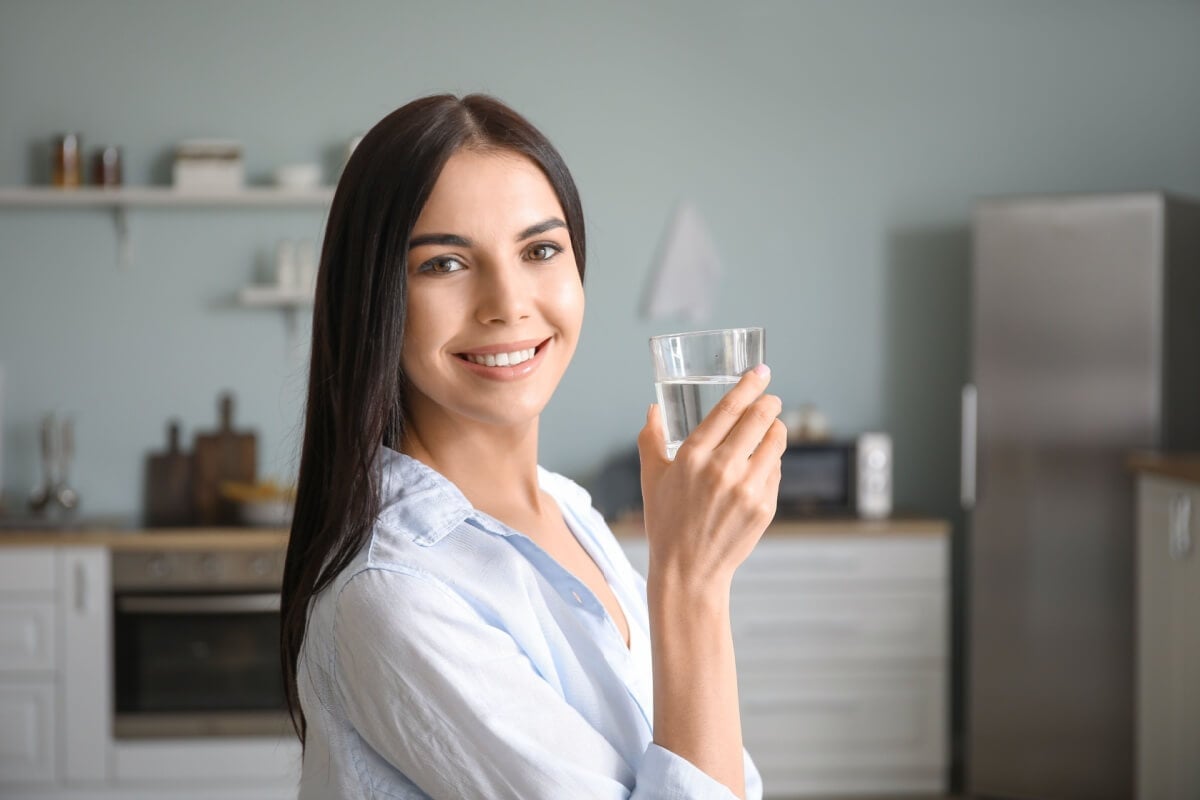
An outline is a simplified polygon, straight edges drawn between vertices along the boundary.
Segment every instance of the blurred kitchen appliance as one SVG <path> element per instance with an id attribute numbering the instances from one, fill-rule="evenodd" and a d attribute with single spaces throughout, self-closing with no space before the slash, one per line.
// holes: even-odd
<path id="1" fill-rule="evenodd" d="M 891 437 L 883 433 L 866 433 L 856 438 L 798 442 L 789 445 L 783 455 L 778 504 L 779 516 L 855 516 L 873 518 L 890 515 L 892 506 L 892 454 Z"/>
<path id="2" fill-rule="evenodd" d="M 866 518 L 880 518 L 888 516 L 892 509 L 892 441 L 890 435 L 879 433 L 868 433 L 860 436 L 857 441 L 856 452 L 856 509 L 859 516 Z"/>
<path id="3" fill-rule="evenodd" d="M 282 549 L 238 549 L 198 551 L 114 550 L 112 554 L 115 707 L 114 734 L 119 738 L 244 735 L 284 735 L 288 730 L 278 646 L 283 555 Z"/>
<path id="4" fill-rule="evenodd" d="M 1065 800 L 1122 800 L 1133 796 L 1133 657 L 1135 504 L 1133 478 L 1124 465 L 1132 449 L 1200 449 L 1200 203 L 1159 193 L 1123 195 L 996 199 L 980 203 L 974 212 L 972 382 L 963 391 L 962 501 L 969 514 L 967 569 L 968 609 L 966 743 L 966 793 L 975 796 Z"/>

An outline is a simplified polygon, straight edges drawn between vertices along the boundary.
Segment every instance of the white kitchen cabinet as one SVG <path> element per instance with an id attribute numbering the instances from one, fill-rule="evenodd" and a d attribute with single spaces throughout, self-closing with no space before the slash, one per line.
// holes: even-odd
<path id="1" fill-rule="evenodd" d="M 0 677 L 0 796 L 8 796 L 5 786 L 11 784 L 39 784 L 53 781 L 56 773 L 55 742 L 55 682 L 46 679 L 24 680 Z"/>
<path id="2" fill-rule="evenodd" d="M 62 727 L 62 776 L 67 783 L 105 781 L 109 772 L 112 719 L 111 626 L 112 616 L 108 550 L 100 547 L 62 547 L 58 551 L 60 628 L 62 632 L 62 703 L 59 717 Z"/>
<path id="3" fill-rule="evenodd" d="M 56 629 L 55 619 L 56 607 L 52 599 L 25 599 L 18 597 L 0 601 L 0 673 L 27 671 L 52 671 L 56 662 L 55 655 Z"/>
<path id="4" fill-rule="evenodd" d="M 113 740 L 112 590 L 109 549 L 104 545 L 63 545 L 47 546 L 0 546 L 0 797 L 15 800 L 197 800 L 220 796 L 232 800 L 277 800 L 295 796 L 300 757 L 298 742 L 290 737 L 132 739 Z"/>
<path id="5" fill-rule="evenodd" d="M 0 550 L 0 575 L 7 577 L 0 587 L 0 783 L 56 782 L 68 784 L 102 782 L 108 777 L 108 752 L 112 719 L 112 684 L 109 665 L 109 605 L 108 550 L 102 547 L 6 547 Z"/>
<path id="6" fill-rule="evenodd" d="M 107 777 L 111 734 L 110 609 L 107 549 L 100 547 L 6 547 L 0 550 L 0 784 L 103 782 Z"/>
<path id="7" fill-rule="evenodd" d="M 775 798 L 838 794 L 938 794 L 944 791 L 947 777 L 948 659 L 948 547 L 943 525 L 931 522 L 931 533 L 899 533 L 876 525 L 869 534 L 820 531 L 819 523 L 806 523 L 804 535 L 791 535 L 785 522 L 766 534 L 734 577 L 731 605 L 744 742 L 763 776 L 765 796 Z M 621 539 L 633 565 L 645 575 L 648 557 L 645 539 Z"/>
<path id="8" fill-rule="evenodd" d="M 0 551 L 0 796 L 7 796 L 10 786 L 48 784 L 56 778 L 57 688 L 57 634 L 55 598 L 56 584 L 55 555 L 51 548 L 12 548 Z"/>
<path id="9" fill-rule="evenodd" d="M 1200 552 L 1200 484 L 1146 473 L 1139 478 L 1138 496 L 1137 595 L 1138 646 L 1137 669 L 1137 783 L 1139 800 L 1191 800 L 1200 796 Z"/>

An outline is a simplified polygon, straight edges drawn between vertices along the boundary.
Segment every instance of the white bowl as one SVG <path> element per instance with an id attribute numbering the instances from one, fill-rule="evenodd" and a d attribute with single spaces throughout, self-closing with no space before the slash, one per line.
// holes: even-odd
<path id="1" fill-rule="evenodd" d="M 294 501 L 283 499 L 273 500 L 244 501 L 239 503 L 239 514 L 242 522 L 247 525 L 270 527 L 290 527 L 294 509 Z"/>

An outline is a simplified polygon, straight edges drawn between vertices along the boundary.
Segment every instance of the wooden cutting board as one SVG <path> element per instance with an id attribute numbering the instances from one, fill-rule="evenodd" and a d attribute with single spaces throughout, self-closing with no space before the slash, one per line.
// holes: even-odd
<path id="1" fill-rule="evenodd" d="M 239 523 L 236 504 L 222 497 L 220 493 L 221 483 L 225 481 L 252 483 L 256 482 L 256 435 L 252 432 L 238 432 L 233 429 L 233 396 L 226 392 L 219 398 L 220 426 L 215 432 L 197 433 L 194 439 L 193 458 L 193 498 L 196 520 L 199 525 L 230 525 Z"/>
<path id="2" fill-rule="evenodd" d="M 168 446 L 165 452 L 148 454 L 145 465 L 144 524 L 148 527 L 190 526 L 194 521 L 193 506 L 192 455 L 179 449 L 180 423 L 173 419 L 168 426 Z"/>

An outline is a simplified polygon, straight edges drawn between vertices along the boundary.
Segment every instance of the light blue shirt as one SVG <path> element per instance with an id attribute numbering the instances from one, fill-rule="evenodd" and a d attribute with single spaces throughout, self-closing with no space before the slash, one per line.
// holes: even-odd
<path id="1" fill-rule="evenodd" d="M 629 648 L 607 611 L 589 588 L 527 537 L 473 507 L 453 483 L 423 463 L 385 447 L 380 449 L 383 509 L 363 551 L 314 599 L 298 666 L 298 690 L 308 726 L 300 790 L 301 800 L 344 798 L 519 798 L 523 800 L 618 800 L 732 800 L 734 793 L 686 760 L 652 742 L 653 700 L 649 630 L 644 579 L 634 570 L 585 490 L 563 476 L 538 468 L 539 486 L 557 500 L 567 525 L 600 568 L 625 612 L 631 639 Z M 762 798 L 761 778 L 748 754 L 744 754 L 747 798 Z"/>

